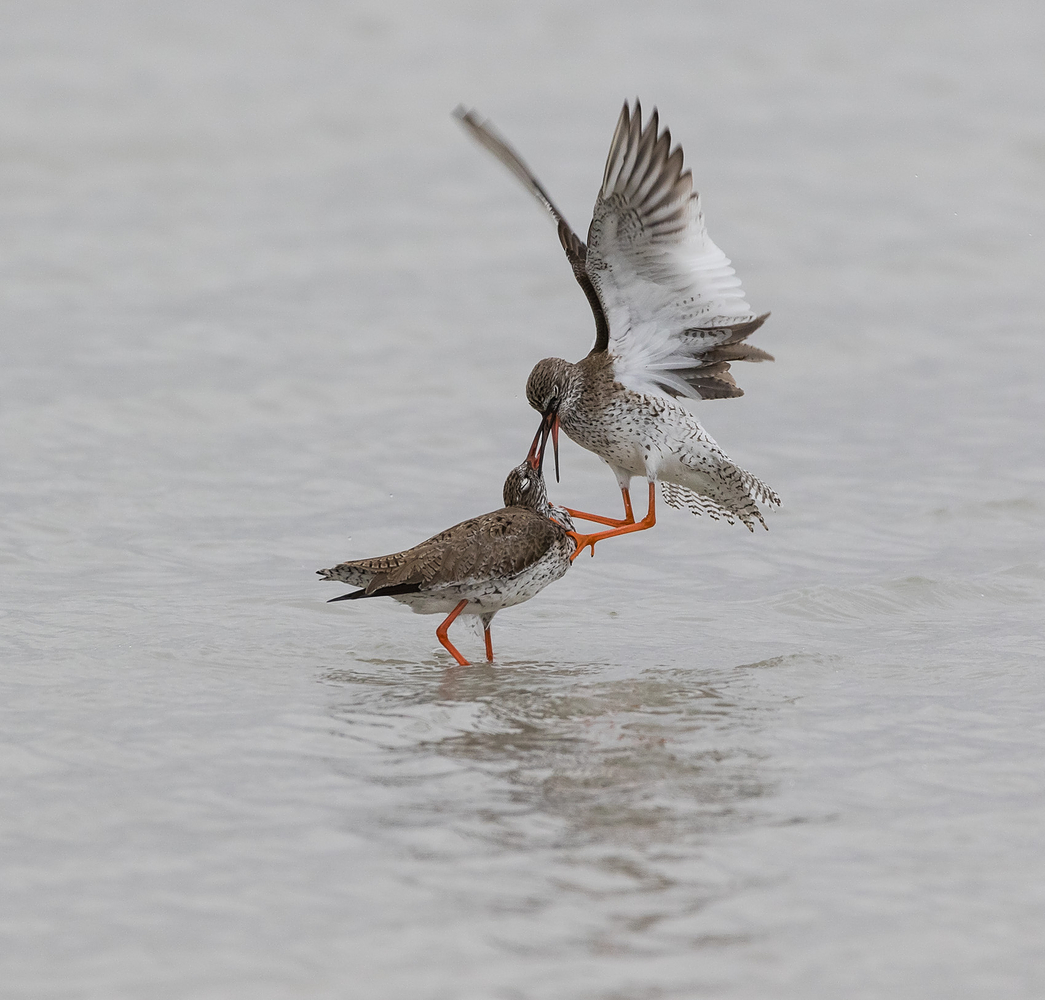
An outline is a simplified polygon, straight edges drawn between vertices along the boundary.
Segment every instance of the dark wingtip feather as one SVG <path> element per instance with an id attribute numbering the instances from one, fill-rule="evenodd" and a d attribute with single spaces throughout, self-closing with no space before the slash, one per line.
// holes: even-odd
<path id="1" fill-rule="evenodd" d="M 387 586 L 378 587 L 369 592 L 365 588 L 330 599 L 327 603 L 339 601 L 417 593 L 421 591 L 421 585 L 415 581 Z"/>
<path id="2" fill-rule="evenodd" d="M 357 590 L 328 600 L 327 603 L 331 603 L 341 601 L 355 599 L 362 597 L 368 596 L 364 590 Z"/>

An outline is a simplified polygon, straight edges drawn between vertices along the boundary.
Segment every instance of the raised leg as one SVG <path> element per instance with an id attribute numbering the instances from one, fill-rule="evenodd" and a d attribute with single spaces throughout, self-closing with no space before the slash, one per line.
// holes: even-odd
<path id="1" fill-rule="evenodd" d="M 448 628 L 468 604 L 468 600 L 462 600 L 447 617 L 436 629 L 436 635 L 440 642 L 451 654 L 455 659 L 459 665 L 470 665 L 468 661 L 463 657 L 450 641 L 447 634 Z"/>
<path id="2" fill-rule="evenodd" d="M 629 489 L 622 486 L 622 493 L 625 510 L 625 519 L 617 519 L 599 515 L 595 515 L 566 508 L 571 517 L 616 527 L 621 527 L 635 523 Z"/>
<path id="3" fill-rule="evenodd" d="M 575 540 L 577 547 L 571 558 L 571 562 L 577 558 L 586 546 L 590 546 L 594 557 L 594 544 L 603 539 L 637 531 L 645 530 L 654 526 L 656 522 L 655 513 L 655 482 L 651 481 L 649 485 L 649 505 L 647 514 L 642 521 L 629 523 L 617 527 L 612 530 L 589 535 L 585 535 L 574 532 L 569 533 Z M 628 504 L 628 511 L 630 514 L 630 504 Z"/>

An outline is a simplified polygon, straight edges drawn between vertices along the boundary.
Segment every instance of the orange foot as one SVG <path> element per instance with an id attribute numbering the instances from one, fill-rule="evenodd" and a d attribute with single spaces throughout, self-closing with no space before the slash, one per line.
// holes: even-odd
<path id="1" fill-rule="evenodd" d="M 604 539 L 637 531 L 645 530 L 654 526 L 656 522 L 655 513 L 655 483 L 651 481 L 649 485 L 649 506 L 647 514 L 640 522 L 634 522 L 633 515 L 631 521 L 617 522 L 617 526 L 612 530 L 588 535 L 571 532 L 567 532 L 574 540 L 577 546 L 570 558 L 571 562 L 575 560 L 586 547 L 590 545 L 593 557 L 595 543 Z M 623 490 L 627 515 L 632 516 L 630 500 L 627 490 Z M 601 523 L 615 523 L 608 519 L 592 517 L 588 519 L 601 521 Z"/>
<path id="2" fill-rule="evenodd" d="M 605 516 L 591 514 L 566 508 L 571 517 L 590 521 L 616 527 L 620 527 L 635 523 L 630 496 L 630 491 L 626 488 L 622 488 L 622 494 L 625 510 L 625 516 L 622 520 Z"/>

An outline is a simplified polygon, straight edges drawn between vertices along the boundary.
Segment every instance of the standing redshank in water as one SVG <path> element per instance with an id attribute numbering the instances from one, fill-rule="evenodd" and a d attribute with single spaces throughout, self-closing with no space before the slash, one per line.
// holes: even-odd
<path id="1" fill-rule="evenodd" d="M 411 607 L 416 613 L 448 615 L 435 631 L 440 642 L 462 666 L 469 664 L 448 638 L 447 629 L 459 615 L 477 615 L 483 623 L 487 660 L 493 660 L 490 624 L 497 611 L 527 601 L 566 573 L 573 559 L 591 536 L 577 535 L 565 509 L 549 504 L 538 453 L 537 437 L 527 459 L 509 473 L 503 488 L 504 508 L 459 523 L 408 550 L 389 555 L 347 562 L 317 572 L 325 579 L 344 582 L 362 589 L 331 599 L 336 601 L 388 596 Z"/>
<path id="2" fill-rule="evenodd" d="M 733 463 L 691 413 L 672 398 L 711 399 L 743 395 L 729 371 L 731 362 L 773 360 L 769 354 L 743 342 L 766 320 L 751 311 L 730 262 L 709 237 L 690 171 L 684 169 L 682 148 L 672 150 L 669 130 L 660 131 L 656 109 L 643 129 L 639 101 L 632 112 L 625 102 L 613 137 L 586 244 L 572 230 L 534 175 L 513 149 L 474 112 L 459 108 L 454 112 L 473 137 L 500 159 L 556 219 L 560 241 L 594 313 L 597 341 L 589 354 L 576 365 L 556 357 L 541 360 L 530 374 L 526 387 L 528 402 L 542 414 L 541 451 L 551 435 L 558 477 L 558 430 L 560 426 L 572 440 L 601 457 L 614 471 L 623 496 L 625 515 L 622 520 L 570 510 L 572 516 L 613 526 L 613 530 L 583 537 L 585 545 L 615 535 L 646 529 L 655 525 L 655 481 L 661 481 L 666 503 L 733 522 L 736 517 L 752 531 L 756 520 L 766 526 L 757 502 L 779 504 L 779 498 L 768 486 Z M 647 516 L 635 522 L 629 488 L 633 476 L 645 476 L 650 484 Z"/>

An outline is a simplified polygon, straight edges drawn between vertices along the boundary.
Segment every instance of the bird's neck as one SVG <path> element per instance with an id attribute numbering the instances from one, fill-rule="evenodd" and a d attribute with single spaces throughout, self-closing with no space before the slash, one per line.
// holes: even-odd
<path id="1" fill-rule="evenodd" d="M 612 357 L 607 351 L 589 354 L 573 367 L 571 384 L 565 393 L 560 411 L 573 409 L 579 406 L 589 409 L 596 407 L 606 394 L 612 390 L 614 375 Z"/>

